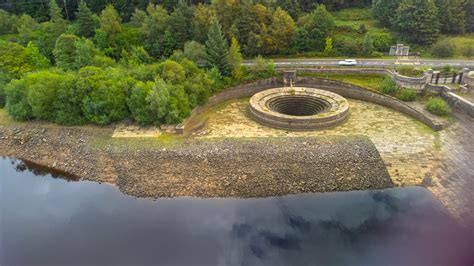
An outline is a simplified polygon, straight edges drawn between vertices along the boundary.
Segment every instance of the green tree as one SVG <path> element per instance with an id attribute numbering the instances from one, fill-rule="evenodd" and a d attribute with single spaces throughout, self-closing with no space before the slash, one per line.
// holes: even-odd
<path id="1" fill-rule="evenodd" d="M 78 30 L 78 34 L 85 37 L 89 37 L 93 36 L 94 33 L 96 28 L 96 18 L 95 20 L 94 15 L 92 12 L 88 7 L 85 1 L 81 0 L 79 3 L 76 15 L 79 28 Z"/>
<path id="2" fill-rule="evenodd" d="M 207 39 L 207 34 L 212 21 L 217 18 L 215 11 L 211 6 L 199 3 L 194 12 L 193 19 L 193 27 L 194 31 L 195 39 L 201 43 L 204 43 Z"/>
<path id="3" fill-rule="evenodd" d="M 0 9 L 0 35 L 10 34 L 17 33 L 18 18 L 14 15 L 7 12 L 2 9 Z"/>
<path id="4" fill-rule="evenodd" d="M 277 53 L 281 52 L 286 51 L 291 41 L 296 27 L 294 22 L 290 15 L 285 11 L 279 7 L 278 7 L 273 15 L 272 22 L 269 29 L 271 37 L 275 46 L 275 52 Z"/>
<path id="5" fill-rule="evenodd" d="M 62 15 L 61 9 L 59 7 L 56 2 L 56 0 L 50 0 L 49 5 L 50 22 L 53 24 L 49 25 L 50 29 L 55 36 L 58 36 L 66 31 L 67 27 L 67 24 Z"/>
<path id="6" fill-rule="evenodd" d="M 242 60 L 243 60 L 242 56 L 240 52 L 240 46 L 236 38 L 234 36 L 231 40 L 231 45 L 229 49 L 229 62 L 232 69 L 232 74 L 235 79 L 239 79 L 242 78 Z"/>
<path id="7" fill-rule="evenodd" d="M 373 0 L 372 3 L 372 12 L 373 16 L 382 26 L 391 27 L 394 20 L 395 19 L 396 11 L 400 3 L 400 0 Z"/>
<path id="8" fill-rule="evenodd" d="M 474 0 L 466 0 L 465 7 L 465 15 L 466 27 L 465 31 L 470 33 L 474 32 Z"/>
<path id="9" fill-rule="evenodd" d="M 61 10 L 58 5 L 57 6 L 56 0 L 50 0 L 49 3 L 49 10 L 50 20 L 53 22 L 60 22 L 64 21 Z"/>
<path id="10" fill-rule="evenodd" d="M 214 20 L 211 25 L 209 29 L 208 35 L 208 39 L 206 42 L 206 49 L 208 65 L 211 68 L 216 67 L 222 75 L 227 76 L 230 74 L 230 68 L 228 50 L 228 45 L 226 40 L 222 32 L 221 27 L 218 21 Z"/>
<path id="11" fill-rule="evenodd" d="M 76 68 L 76 60 L 77 54 L 76 43 L 81 39 L 75 35 L 67 34 L 63 34 L 57 39 L 55 48 L 53 52 L 56 63 L 57 66 L 66 70 L 71 70 Z"/>
<path id="12" fill-rule="evenodd" d="M 181 49 L 184 47 L 184 43 L 192 38 L 193 33 L 192 20 L 193 14 L 193 10 L 187 5 L 185 1 L 179 0 L 177 6 L 171 14 L 168 23 L 168 28 L 169 32 L 173 33 L 174 42 L 174 46 L 167 48 L 173 51 L 176 49 Z"/>
<path id="13" fill-rule="evenodd" d="M 436 0 L 436 4 L 438 9 L 438 16 L 440 23 L 440 28 L 441 32 L 451 34 L 464 34 L 466 25 L 465 16 L 465 2 L 467 1 L 461 0 Z"/>
<path id="14" fill-rule="evenodd" d="M 113 37 L 117 34 L 122 30 L 121 21 L 121 19 L 113 5 L 110 4 L 106 6 L 106 8 L 101 12 L 100 19 L 100 29 L 106 33 L 109 38 Z"/>
<path id="15" fill-rule="evenodd" d="M 394 25 L 399 33 L 410 42 L 421 44 L 432 44 L 438 38 L 439 32 L 439 28 L 438 11 L 433 1 L 434 0 L 402 0 L 396 12 L 396 16 Z"/>
<path id="16" fill-rule="evenodd" d="M 362 52 L 364 56 L 368 56 L 371 55 L 374 49 L 374 45 L 373 40 L 370 34 L 371 33 L 366 33 L 364 39 L 362 43 Z"/>
<path id="17" fill-rule="evenodd" d="M 0 41 L 0 72 L 3 72 L 7 77 L 14 78 L 19 78 L 23 75 L 30 72 L 43 69 L 49 67 L 49 61 L 45 57 L 40 54 L 38 49 L 36 45 L 30 42 L 26 48 L 20 45 L 15 43 L 7 42 Z"/>
<path id="18" fill-rule="evenodd" d="M 332 53 L 333 49 L 333 41 L 331 37 L 326 37 L 326 43 L 324 51 L 324 53 L 328 55 Z"/>
<path id="19" fill-rule="evenodd" d="M 206 50 L 205 46 L 195 41 L 192 41 L 185 43 L 183 53 L 185 57 L 197 64 L 201 65 L 205 65 L 206 63 L 207 57 Z"/>
<path id="20" fill-rule="evenodd" d="M 169 59 L 164 62 L 163 63 L 163 70 L 161 76 L 165 81 L 169 83 L 174 84 L 180 83 L 184 81 L 186 77 L 184 68 L 178 63 Z"/>
<path id="21" fill-rule="evenodd" d="M 170 111 L 170 90 L 172 90 L 172 86 L 168 84 L 162 79 L 157 79 L 152 89 L 148 94 L 146 99 L 149 103 L 151 108 L 156 114 L 160 122 L 164 123 L 168 114 Z"/>
<path id="22" fill-rule="evenodd" d="M 25 79 L 21 79 L 19 80 L 14 80 L 8 84 L 5 88 L 6 99 L 6 103 L 5 107 L 10 117 L 16 120 L 20 120 L 20 121 L 32 119 L 33 117 L 31 107 L 28 102 L 27 98 L 28 88 L 27 83 Z"/>
<path id="23" fill-rule="evenodd" d="M 155 57 L 161 57 L 164 53 L 165 34 L 167 27 L 167 23 L 169 19 L 169 16 L 167 12 L 162 6 L 149 4 L 147 8 L 147 15 L 141 28 L 140 27 L 140 32 L 144 40 L 144 44 L 145 48 L 151 55 Z"/>
<path id="24" fill-rule="evenodd" d="M 148 100 L 148 97 L 153 88 L 154 84 L 153 82 L 138 82 L 133 88 L 127 101 L 128 108 L 129 108 L 133 119 L 139 124 L 143 126 L 153 124 L 159 124 L 159 118 L 156 110 L 152 108 Z"/>

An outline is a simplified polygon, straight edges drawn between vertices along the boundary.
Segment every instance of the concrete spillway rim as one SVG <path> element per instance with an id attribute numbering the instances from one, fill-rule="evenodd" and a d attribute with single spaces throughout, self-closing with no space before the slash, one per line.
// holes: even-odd
<path id="1" fill-rule="evenodd" d="M 344 121 L 348 114 L 349 108 L 349 104 L 347 100 L 340 95 L 324 90 L 312 88 L 298 87 L 281 87 L 260 92 L 251 97 L 250 102 L 250 108 L 251 116 L 257 121 L 263 124 L 279 128 L 293 130 L 312 130 L 334 126 Z M 271 103 L 278 99 L 281 101 L 285 99 L 285 97 L 289 99 L 289 103 L 293 99 L 307 99 L 307 102 L 303 108 L 317 108 L 313 115 L 291 115 L 279 112 L 272 107 Z M 304 110 L 304 113 L 308 113 L 308 110 Z"/>

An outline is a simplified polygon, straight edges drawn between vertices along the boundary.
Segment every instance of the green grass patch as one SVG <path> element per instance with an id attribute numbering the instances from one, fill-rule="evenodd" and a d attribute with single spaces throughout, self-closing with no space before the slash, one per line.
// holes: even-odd
<path id="1" fill-rule="evenodd" d="M 426 103 L 426 109 L 430 112 L 436 115 L 440 116 L 444 116 L 448 115 L 451 111 L 451 110 L 448 104 L 441 98 L 437 97 L 432 97 L 434 98 L 430 98 Z"/>
<path id="2" fill-rule="evenodd" d="M 182 144 L 185 139 L 185 137 L 181 135 L 170 134 L 168 133 L 164 133 L 158 137 L 134 138 L 121 138 L 103 137 L 99 137 L 91 138 L 87 143 L 87 147 L 91 149 L 104 149 L 108 147 L 119 150 L 153 150 L 173 147 L 173 146 L 177 145 Z"/>
<path id="3" fill-rule="evenodd" d="M 12 119 L 9 116 L 4 108 L 0 108 L 0 125 L 9 125 L 17 123 Z"/>
<path id="4" fill-rule="evenodd" d="M 331 74 L 311 73 L 308 72 L 304 73 L 297 73 L 301 76 L 318 77 L 323 78 L 340 81 L 359 86 L 376 91 L 380 92 L 381 88 L 381 84 L 382 84 L 386 76 L 385 75 L 371 74 Z"/>

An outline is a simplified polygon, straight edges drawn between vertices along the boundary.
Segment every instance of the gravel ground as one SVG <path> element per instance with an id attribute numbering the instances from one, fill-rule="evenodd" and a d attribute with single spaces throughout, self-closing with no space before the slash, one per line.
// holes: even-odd
<path id="1" fill-rule="evenodd" d="M 149 146 L 145 144 L 127 148 L 120 147 L 108 144 L 103 147 L 91 147 L 90 143 L 98 138 L 110 139 L 113 130 L 109 128 L 85 127 L 73 128 L 44 126 L 40 123 L 23 123 L 15 126 L 0 126 L 0 155 L 24 159 L 73 174 L 83 179 L 114 184 L 126 193 L 135 196 L 152 198 L 182 196 L 213 197 L 263 197 L 308 192 L 341 191 L 369 189 L 380 189 L 393 187 L 393 183 L 377 150 L 369 138 L 360 136 L 311 138 L 222 139 L 202 140 L 191 138 L 171 146 Z"/>

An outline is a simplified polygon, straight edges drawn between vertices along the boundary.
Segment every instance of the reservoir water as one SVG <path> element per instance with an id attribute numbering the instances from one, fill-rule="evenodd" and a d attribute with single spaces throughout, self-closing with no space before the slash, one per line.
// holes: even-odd
<path id="1" fill-rule="evenodd" d="M 0 158 L 0 265 L 137 265 L 141 264 L 164 265 L 407 265 L 474 265 L 474 244 L 472 230 L 462 226 L 452 219 L 429 191 L 420 187 L 397 188 L 388 190 L 296 195 L 257 199 L 214 199 L 180 198 L 151 200 L 137 198 L 123 194 L 114 186 L 86 181 L 74 181 L 74 177 L 56 173 L 8 158 Z"/>

